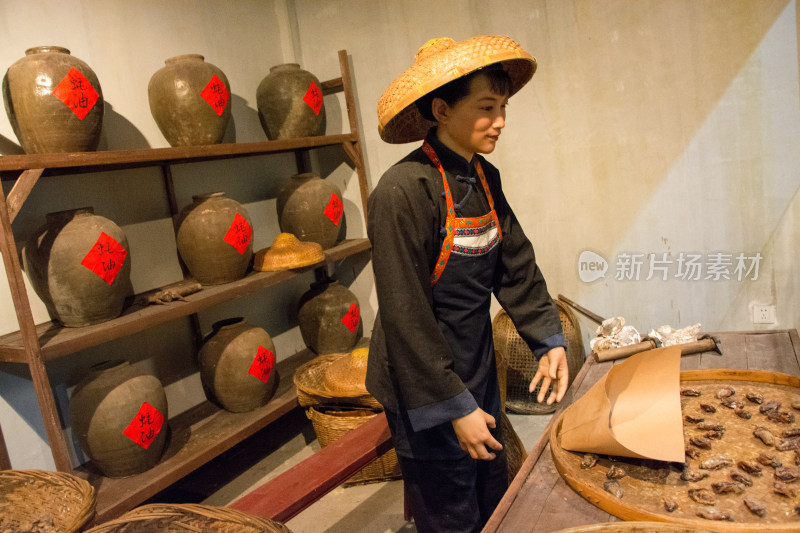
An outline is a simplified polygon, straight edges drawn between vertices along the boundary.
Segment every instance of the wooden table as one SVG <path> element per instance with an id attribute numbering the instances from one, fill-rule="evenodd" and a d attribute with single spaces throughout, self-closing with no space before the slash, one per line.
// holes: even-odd
<path id="1" fill-rule="evenodd" d="M 584 499 L 563 481 L 553 462 L 548 440 L 551 426 L 549 425 L 536 443 L 503 499 L 485 527 L 483 532 L 531 532 L 544 533 L 583 525 L 615 521 L 619 519 L 596 507 Z M 681 370 L 721 368 L 764 370 L 800 376 L 800 338 L 796 329 L 767 331 L 714 333 L 722 342 L 722 355 L 706 352 L 682 357 Z M 551 424 L 557 419 L 562 410 L 579 398 L 615 364 L 625 360 L 598 363 L 591 356 L 575 378 L 559 409 L 554 413 Z"/>

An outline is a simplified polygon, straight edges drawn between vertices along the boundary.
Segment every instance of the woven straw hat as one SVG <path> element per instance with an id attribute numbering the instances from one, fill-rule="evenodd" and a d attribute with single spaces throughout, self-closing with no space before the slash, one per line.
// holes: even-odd
<path id="1" fill-rule="evenodd" d="M 323 383 L 326 389 L 333 395 L 351 396 L 368 394 L 365 384 L 368 356 L 368 348 L 359 348 L 352 351 L 349 357 L 344 357 L 337 360 L 330 364 L 326 370 Z"/>
<path id="2" fill-rule="evenodd" d="M 260 271 L 277 271 L 298 268 L 315 264 L 324 260 L 325 256 L 321 245 L 317 243 L 300 241 L 296 236 L 290 233 L 281 233 L 275 238 L 273 245 L 256 253 L 254 259 L 254 269 Z"/>
<path id="3" fill-rule="evenodd" d="M 492 64 L 501 63 L 510 76 L 512 84 L 511 96 L 523 87 L 532 77 L 536 69 L 536 59 L 524 50 L 513 40 L 505 36 L 485 35 L 457 42 L 449 38 L 432 39 L 423 45 L 416 54 L 414 64 L 388 86 L 378 102 L 379 134 L 384 141 L 397 144 L 421 140 L 435 123 L 424 119 L 414 104 L 421 97 L 455 79 Z"/>

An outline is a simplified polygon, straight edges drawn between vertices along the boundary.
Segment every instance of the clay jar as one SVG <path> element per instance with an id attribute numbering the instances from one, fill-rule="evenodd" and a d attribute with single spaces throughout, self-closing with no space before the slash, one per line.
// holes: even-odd
<path id="1" fill-rule="evenodd" d="M 159 462 L 163 452 L 168 431 L 168 409 L 166 397 L 161 383 L 156 377 L 145 373 L 125 361 L 111 361 L 96 366 L 75 387 L 70 402 L 70 414 L 73 432 L 85 453 L 103 474 L 109 477 L 126 477 L 146 471 Z"/>
<path id="2" fill-rule="evenodd" d="M 213 326 L 213 332 L 205 339 L 198 356 L 201 378 L 207 397 L 229 412 L 246 412 L 265 405 L 273 396 L 277 380 L 275 368 L 275 349 L 272 339 L 265 330 L 251 325 L 243 318 L 238 317 L 216 322 Z"/>
<path id="3" fill-rule="evenodd" d="M 94 214 L 91 206 L 77 209 L 46 214 L 46 223 L 35 232 L 22 249 L 23 266 L 35 291 L 45 304 L 52 318 L 58 320 L 66 327 L 80 327 L 103 322 L 119 316 L 122 311 L 126 296 L 132 291 L 130 281 L 131 259 L 128 252 L 128 242 L 122 230 L 111 220 Z"/>
<path id="4" fill-rule="evenodd" d="M 303 173 L 292 176 L 290 180 L 279 192 L 277 199 L 278 222 L 281 232 L 294 234 L 299 240 L 319 243 L 325 250 L 337 244 L 344 217 L 342 195 L 337 186 L 313 173 Z"/>
<path id="5" fill-rule="evenodd" d="M 162 133 L 171 146 L 185 146 L 215 144 L 221 142 L 231 117 L 230 94 L 230 86 L 227 77 L 218 67 L 204 61 L 204 56 L 197 54 L 187 54 L 166 59 L 164 67 L 159 70 L 151 77 L 148 87 L 149 103 L 152 115 Z"/>
<path id="6" fill-rule="evenodd" d="M 14 132 L 26 153 L 75 152 L 96 150 L 100 138 L 104 109 L 102 90 L 95 74 L 86 63 L 70 55 L 69 49 L 55 46 L 41 46 L 26 50 L 24 57 L 13 64 L 7 71 L 3 81 L 3 95 L 7 114 Z"/>
<path id="7" fill-rule="evenodd" d="M 203 285 L 214 285 L 226 283 L 240 279 L 247 273 L 253 255 L 252 226 L 249 215 L 242 205 L 226 196 L 223 191 L 193 196 L 193 203 L 185 207 L 179 214 L 176 233 L 177 248 L 181 257 L 192 276 Z"/>
<path id="8" fill-rule="evenodd" d="M 303 340 L 310 349 L 319 355 L 352 351 L 360 336 L 360 306 L 357 298 L 349 289 L 333 280 L 323 280 L 312 283 L 310 290 L 300 298 L 298 310 L 298 322 Z"/>
<path id="9" fill-rule="evenodd" d="M 269 140 L 315 136 L 324 134 L 324 121 L 325 117 L 323 97 L 319 80 L 311 73 L 302 69 L 295 62 L 273 66 L 258 86 L 256 94 L 258 111 L 262 126 Z"/>

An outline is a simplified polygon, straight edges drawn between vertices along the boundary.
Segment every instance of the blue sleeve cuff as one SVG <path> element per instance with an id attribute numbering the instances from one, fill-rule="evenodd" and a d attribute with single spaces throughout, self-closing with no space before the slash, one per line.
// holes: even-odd
<path id="1" fill-rule="evenodd" d="M 538 359 L 543 355 L 550 351 L 551 349 L 559 347 L 564 347 L 566 350 L 566 345 L 564 336 L 563 332 L 551 336 L 543 340 L 540 347 L 533 351 L 534 356 Z"/>
<path id="2" fill-rule="evenodd" d="M 465 389 L 464 391 L 453 398 L 414 409 L 408 410 L 408 414 L 411 425 L 414 431 L 421 431 L 455 419 L 460 418 L 469 414 L 478 408 L 477 403 L 469 390 Z"/>

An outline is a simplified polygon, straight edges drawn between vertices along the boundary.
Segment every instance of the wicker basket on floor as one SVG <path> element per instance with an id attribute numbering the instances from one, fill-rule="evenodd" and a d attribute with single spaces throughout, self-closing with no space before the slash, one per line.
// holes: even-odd
<path id="1" fill-rule="evenodd" d="M 319 442 L 322 447 L 334 442 L 351 430 L 356 428 L 378 414 L 378 410 L 340 407 L 330 407 L 312 406 L 307 409 L 307 416 L 311 421 Z M 351 477 L 345 482 L 345 486 L 400 479 L 401 475 L 396 453 L 392 448 Z"/>
<path id="2" fill-rule="evenodd" d="M 94 515 L 96 502 L 95 490 L 88 482 L 68 473 L 39 470 L 2 470 L 0 474 L 0 531 L 13 531 L 28 530 L 32 527 L 41 526 L 46 530 L 53 530 L 67 533 L 80 532 Z"/>
<path id="3" fill-rule="evenodd" d="M 538 367 L 538 363 L 526 343 L 519 335 L 510 318 L 504 310 L 500 310 L 494 318 L 492 323 L 495 348 L 497 357 L 505 362 L 507 369 L 506 375 L 499 377 L 501 384 L 504 377 L 506 382 L 506 409 L 512 412 L 523 414 L 546 414 L 554 412 L 558 404 L 549 405 L 537 401 L 539 387 L 531 394 L 528 389 Z M 585 361 L 585 355 L 579 322 L 568 306 L 559 300 L 554 301 L 558 309 L 565 340 L 570 383 Z"/>
<path id="4" fill-rule="evenodd" d="M 241 533 L 292 533 L 284 524 L 269 519 L 248 514 L 231 508 L 210 506 L 195 504 L 149 504 L 134 509 L 113 520 L 100 524 L 85 533 L 158 533 L 167 532 L 184 533 L 188 532 Z"/>
<path id="5" fill-rule="evenodd" d="M 337 353 L 317 356 L 297 369 L 294 375 L 294 382 L 297 389 L 298 401 L 301 406 L 306 407 L 318 405 L 344 405 L 361 406 L 380 409 L 381 405 L 371 395 L 348 396 L 334 395 L 324 386 L 325 372 L 332 363 L 345 357 L 349 357 L 350 353 Z"/>

